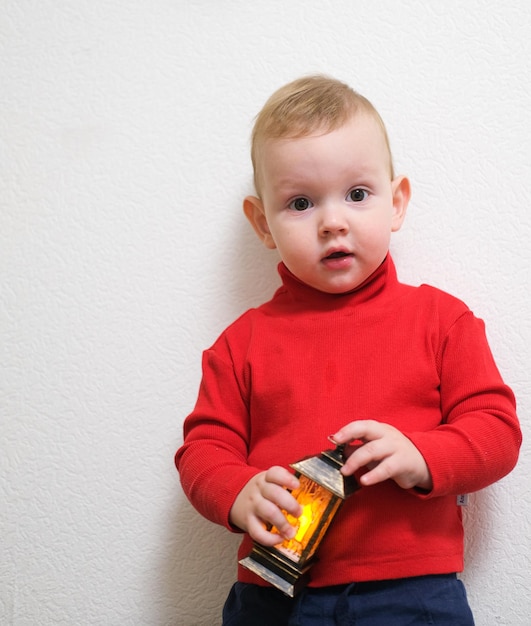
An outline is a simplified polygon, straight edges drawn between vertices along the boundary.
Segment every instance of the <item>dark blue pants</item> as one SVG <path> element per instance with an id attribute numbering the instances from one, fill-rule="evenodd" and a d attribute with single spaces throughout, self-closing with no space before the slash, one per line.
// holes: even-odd
<path id="1" fill-rule="evenodd" d="M 240 583 L 234 584 L 223 610 L 223 626 L 422 626 L 473 626 L 474 622 L 462 582 L 454 574 L 417 577 L 377 582 L 359 583 L 316 589 L 306 588 L 293 600 L 275 589 Z"/>

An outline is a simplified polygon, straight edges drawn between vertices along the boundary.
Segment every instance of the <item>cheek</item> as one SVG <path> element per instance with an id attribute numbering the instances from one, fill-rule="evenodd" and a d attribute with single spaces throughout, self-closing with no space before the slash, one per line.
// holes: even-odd
<path id="1" fill-rule="evenodd" d="M 289 224 L 283 224 L 278 227 L 272 229 L 272 233 L 278 248 L 286 250 L 295 250 L 304 246 L 304 242 L 306 239 L 306 234 L 301 228 L 295 228 Z"/>
<path id="2" fill-rule="evenodd" d="M 381 216 L 380 219 L 374 219 L 366 222 L 360 226 L 359 232 L 366 238 L 376 242 L 380 241 L 384 242 L 390 238 L 392 230 L 392 223 L 388 216 Z"/>

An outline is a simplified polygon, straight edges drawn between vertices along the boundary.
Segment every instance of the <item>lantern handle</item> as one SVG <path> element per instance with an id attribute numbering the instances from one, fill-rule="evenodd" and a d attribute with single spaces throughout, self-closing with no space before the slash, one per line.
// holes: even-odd
<path id="1" fill-rule="evenodd" d="M 341 444 L 334 440 L 333 436 L 328 436 L 327 438 L 335 447 L 336 445 L 336 451 L 335 449 L 334 453 L 340 456 L 342 461 L 346 460 L 344 458 L 344 452 L 346 445 L 345 443 Z"/>
<path id="2" fill-rule="evenodd" d="M 324 457 L 326 457 L 332 460 L 340 466 L 342 466 L 346 460 L 344 454 L 346 443 L 340 444 L 335 441 L 332 436 L 327 436 L 328 440 L 335 446 L 335 450 L 328 450 L 323 452 Z"/>

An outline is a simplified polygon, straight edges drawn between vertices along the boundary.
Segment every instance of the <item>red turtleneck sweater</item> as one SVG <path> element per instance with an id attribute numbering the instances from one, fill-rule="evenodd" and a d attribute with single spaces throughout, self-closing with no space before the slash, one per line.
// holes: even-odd
<path id="1" fill-rule="evenodd" d="M 330 447 L 326 437 L 354 419 L 372 419 L 391 424 L 409 437 L 424 456 L 433 478 L 433 490 L 428 494 L 404 490 L 391 481 L 360 489 L 344 503 L 319 551 L 319 560 L 311 570 L 312 587 L 458 571 L 463 567 L 463 530 L 456 495 L 484 488 L 509 472 L 515 465 L 521 440 L 513 393 L 502 381 L 488 346 L 483 325 L 460 300 L 429 286 L 412 287 L 399 283 L 390 256 L 362 286 L 348 294 L 332 295 L 314 290 L 296 279 L 283 264 L 278 265 L 283 284 L 270 301 L 238 318 L 203 355 L 203 375 L 197 403 L 184 425 L 184 443 L 175 456 L 184 491 L 201 515 L 230 529 L 229 512 L 237 494 L 253 475 L 274 465 L 286 465 Z M 262 580 L 240 566 L 239 580 L 264 585 Z M 238 557 L 247 556 L 253 542 L 244 534 Z"/>

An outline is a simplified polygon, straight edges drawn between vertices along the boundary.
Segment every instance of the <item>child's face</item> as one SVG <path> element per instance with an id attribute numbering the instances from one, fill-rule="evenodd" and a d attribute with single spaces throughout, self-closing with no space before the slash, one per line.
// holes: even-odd
<path id="1" fill-rule="evenodd" d="M 315 134 L 299 138 L 267 140 L 260 150 L 260 176 L 262 183 L 262 199 L 251 197 L 245 199 L 244 209 L 254 228 L 267 247 L 276 248 L 289 270 L 303 282 L 323 292 L 342 293 L 356 288 L 376 270 L 388 252 L 391 233 L 399 229 L 403 221 L 409 197 L 409 181 L 402 176 L 391 181 L 389 153 L 381 129 L 376 121 L 368 115 L 358 115 L 339 128 L 325 134 Z"/>

